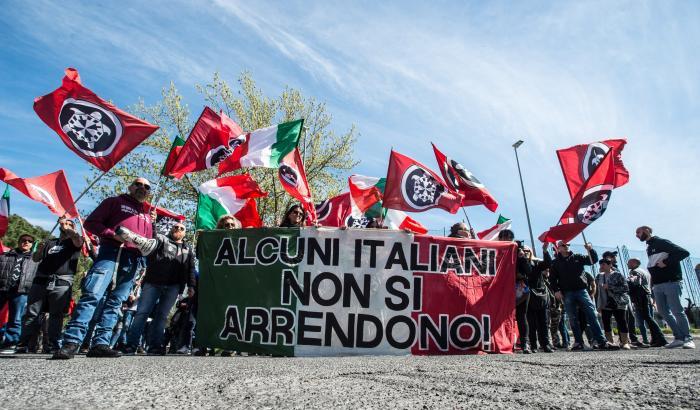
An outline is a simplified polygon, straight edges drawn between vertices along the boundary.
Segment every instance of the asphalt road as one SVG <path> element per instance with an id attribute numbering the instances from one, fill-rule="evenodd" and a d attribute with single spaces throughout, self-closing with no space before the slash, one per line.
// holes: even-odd
<path id="1" fill-rule="evenodd" d="M 219 408 L 455 408 L 587 408 L 700 408 L 700 349 L 692 350 L 641 349 L 637 351 L 556 353 L 552 354 L 468 356 L 303 358 L 239 357 L 125 357 L 117 359 L 88 359 L 82 356 L 70 361 L 46 361 L 46 354 L 0 357 L 0 370 L 3 382 L 0 387 L 0 408 Z"/>

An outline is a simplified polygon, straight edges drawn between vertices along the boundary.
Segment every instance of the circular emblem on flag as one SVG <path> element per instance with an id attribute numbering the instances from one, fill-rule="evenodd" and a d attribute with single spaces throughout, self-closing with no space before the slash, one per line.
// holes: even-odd
<path id="1" fill-rule="evenodd" d="M 372 223 L 373 218 L 368 218 L 364 216 L 360 217 L 361 218 L 356 218 L 351 215 L 350 215 L 346 218 L 345 222 L 345 226 L 349 228 L 366 228 L 371 221 Z"/>
<path id="2" fill-rule="evenodd" d="M 44 189 L 34 184 L 26 183 L 31 190 L 33 194 L 38 196 L 41 198 L 41 202 L 45 203 L 49 207 L 52 209 L 56 209 L 56 204 L 54 199 L 50 193 Z"/>
<path id="3" fill-rule="evenodd" d="M 600 142 L 596 142 L 588 145 L 584 159 L 582 162 L 582 167 L 581 174 L 584 181 L 588 180 L 605 156 L 610 149 L 610 147 Z"/>
<path id="4" fill-rule="evenodd" d="M 60 126 L 75 148 L 84 155 L 92 157 L 100 157 L 110 155 L 122 136 L 122 126 L 118 117 L 112 112 L 92 102 L 70 98 L 64 100 L 58 116 Z"/>
<path id="5" fill-rule="evenodd" d="M 452 185 L 454 189 L 458 189 L 461 186 L 465 185 L 476 188 L 483 188 L 484 186 L 473 174 L 459 163 L 453 160 L 448 158 L 446 162 L 446 174 L 448 177 L 448 182 Z"/>
<path id="6" fill-rule="evenodd" d="M 214 167 L 229 156 L 231 155 L 232 151 L 226 146 L 221 145 L 212 149 L 206 154 L 205 159 L 205 165 L 208 169 Z"/>
<path id="7" fill-rule="evenodd" d="M 293 187 L 296 187 L 300 178 L 298 173 L 295 169 L 285 164 L 281 164 L 278 169 L 280 180 L 284 183 L 289 185 Z"/>
<path id="8" fill-rule="evenodd" d="M 315 210 L 317 217 L 317 219 L 319 222 L 326 219 L 330 214 L 332 210 L 332 203 L 327 199 L 315 205 Z"/>
<path id="9" fill-rule="evenodd" d="M 407 168 L 402 177 L 401 189 L 404 199 L 408 204 L 417 209 L 425 209 L 436 206 L 439 198 L 445 191 L 445 187 L 437 182 L 435 178 L 428 172 L 424 169 L 415 165 L 412 165 Z"/>
<path id="10" fill-rule="evenodd" d="M 613 185 L 599 185 L 588 189 L 585 193 L 578 208 L 577 216 L 578 221 L 585 224 L 590 224 L 602 216 L 606 209 L 613 189 Z"/>
<path id="11" fill-rule="evenodd" d="M 156 231 L 163 235 L 169 235 L 172 228 L 175 224 L 179 222 L 179 221 L 173 218 L 167 217 L 158 217 L 156 220 Z"/>
<path id="12" fill-rule="evenodd" d="M 236 137 L 231 137 L 228 142 L 228 146 L 231 152 L 232 152 L 238 147 L 244 143 L 245 143 L 246 139 L 246 134 L 242 134 Z"/>

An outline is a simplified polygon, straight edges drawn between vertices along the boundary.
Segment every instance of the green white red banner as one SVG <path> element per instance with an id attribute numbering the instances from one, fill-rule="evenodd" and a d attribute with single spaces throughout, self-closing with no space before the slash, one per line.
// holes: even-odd
<path id="1" fill-rule="evenodd" d="M 229 350 L 281 356 L 326 356 L 387 354 L 396 355 L 463 354 L 484 352 L 511 353 L 516 330 L 514 317 L 516 244 L 416 235 L 391 230 L 304 228 L 300 229 L 262 228 L 254 229 L 205 231 L 199 238 L 200 266 L 199 305 L 196 337 L 200 346 L 220 347 Z"/>

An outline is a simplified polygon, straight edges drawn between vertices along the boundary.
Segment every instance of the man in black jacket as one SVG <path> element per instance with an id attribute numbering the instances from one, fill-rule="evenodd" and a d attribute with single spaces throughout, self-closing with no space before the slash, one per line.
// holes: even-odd
<path id="1" fill-rule="evenodd" d="M 147 340 L 149 354 L 165 355 L 165 348 L 162 344 L 164 332 L 168 315 L 175 303 L 178 295 L 188 286 L 188 293 L 191 298 L 194 294 L 195 276 L 194 249 L 184 242 L 185 226 L 178 222 L 172 226 L 169 236 L 157 235 L 157 248 L 149 256 L 141 293 L 137 310 L 127 336 L 127 345 L 124 349 L 124 353 L 131 354 L 135 352 L 144 329 L 145 323 L 149 316 L 153 311 L 153 319 L 148 332 L 149 340 Z"/>
<path id="2" fill-rule="evenodd" d="M 30 289 L 27 304 L 27 312 L 23 321 L 21 338 L 16 353 L 26 353 L 30 338 L 38 332 L 39 328 L 38 318 L 42 311 L 49 311 L 48 337 L 51 350 L 55 351 L 60 348 L 59 340 L 64 318 L 71 298 L 71 289 L 76 271 L 81 248 L 83 244 L 83 237 L 76 232 L 73 221 L 63 217 L 59 221 L 60 236 L 40 244 L 32 256 L 32 260 L 39 263 L 36 276 Z M 44 303 L 48 305 L 47 309 Z"/>
<path id="3" fill-rule="evenodd" d="M 648 263 L 647 268 L 651 276 L 653 294 L 659 311 L 672 330 L 675 340 L 664 347 L 673 348 L 681 347 L 691 349 L 696 348 L 689 330 L 689 323 L 681 301 L 683 284 L 681 267 L 680 262 L 689 256 L 689 252 L 667 240 L 652 235 L 652 228 L 644 225 L 636 229 L 636 237 L 647 244 Z"/>
<path id="4" fill-rule="evenodd" d="M 34 236 L 27 234 L 23 234 L 19 236 L 17 248 L 0 255 L 0 306 L 8 303 L 9 311 L 4 340 L 0 348 L 0 353 L 7 354 L 13 354 L 21 334 L 21 322 L 27 302 L 27 295 L 32 285 L 37 269 L 37 263 L 31 259 L 31 251 L 34 241 Z"/>
<path id="5" fill-rule="evenodd" d="M 575 344 L 572 350 L 582 350 L 584 344 L 581 330 L 578 319 L 579 309 L 581 309 L 592 332 L 597 348 L 602 349 L 614 348 L 606 339 L 596 316 L 596 308 L 588 292 L 588 284 L 584 270 L 584 266 L 592 266 L 598 259 L 597 254 L 590 243 L 585 244 L 588 255 L 575 254 L 569 250 L 569 244 L 559 240 L 557 244 L 557 253 L 550 269 L 550 285 L 557 298 L 564 301 L 565 309 L 569 317 L 575 340 Z"/>

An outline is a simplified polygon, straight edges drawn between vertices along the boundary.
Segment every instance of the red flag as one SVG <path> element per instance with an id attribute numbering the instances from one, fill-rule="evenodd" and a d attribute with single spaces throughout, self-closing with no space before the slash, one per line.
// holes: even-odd
<path id="1" fill-rule="evenodd" d="M 470 171 L 454 160 L 446 156 L 432 144 L 438 165 L 443 177 L 449 188 L 464 195 L 461 206 L 466 206 L 483 205 L 488 209 L 493 212 L 497 209 L 498 204 L 485 187 Z"/>
<path id="2" fill-rule="evenodd" d="M 184 174 L 203 170 L 214 167 L 233 153 L 234 150 L 245 142 L 246 135 L 238 125 L 222 112 L 218 114 L 208 107 L 205 107 L 184 145 L 181 149 L 174 164 L 170 168 L 165 170 L 165 174 L 180 179 Z"/>
<path id="3" fill-rule="evenodd" d="M 51 93 L 35 99 L 34 110 L 44 123 L 56 132 L 68 148 L 72 150 L 79 156 L 103 171 L 108 171 L 125 155 L 159 128 L 127 113 L 101 98 L 81 84 L 77 69 L 67 68 L 63 79 L 62 86 Z"/>
<path id="4" fill-rule="evenodd" d="M 237 212 L 233 215 L 241 222 L 242 228 L 259 228 L 263 226 L 262 220 L 258 212 L 256 199 L 248 199 L 243 207 Z"/>
<path id="5" fill-rule="evenodd" d="M 627 143 L 626 139 L 614 139 L 586 144 L 582 144 L 559 150 L 557 150 L 557 154 L 570 196 L 573 198 L 581 187 L 589 178 L 598 166 L 605 155 L 610 149 L 614 149 L 615 153 L 614 161 L 615 179 L 614 184 L 615 188 L 619 187 L 625 184 L 629 181 L 629 174 L 622 161 L 622 151 Z"/>
<path id="6" fill-rule="evenodd" d="M 315 205 L 315 212 L 319 225 L 330 227 L 338 227 L 347 226 L 348 217 L 350 219 L 352 212 L 351 195 L 348 191 L 337 196 L 325 200 Z"/>
<path id="7" fill-rule="evenodd" d="M 282 160 L 278 169 L 278 176 L 281 183 L 284 188 L 291 196 L 300 201 L 301 205 L 305 210 L 312 224 L 317 220 L 315 208 L 313 203 L 311 191 L 308 183 L 303 164 L 298 148 L 296 148 L 285 156 Z"/>
<path id="8" fill-rule="evenodd" d="M 439 208 L 455 214 L 461 206 L 462 195 L 451 190 L 439 176 L 427 167 L 411 158 L 392 150 L 390 158 L 383 204 L 385 208 L 395 209 L 412 212 L 421 212 L 433 208 Z"/>
<path id="9" fill-rule="evenodd" d="M 28 178 L 21 178 L 6 168 L 0 168 L 0 179 L 15 188 L 26 196 L 47 206 L 51 212 L 59 216 L 59 217 L 64 215 L 69 218 L 74 218 L 78 217 L 78 212 L 75 206 L 72 194 L 63 170 L 36 177 Z"/>
<path id="10" fill-rule="evenodd" d="M 602 216 L 605 211 L 611 196 L 616 178 L 616 170 L 614 159 L 616 154 L 614 149 L 610 149 L 588 180 L 579 190 L 560 219 L 560 224 L 551 228 L 538 237 L 543 242 L 555 242 L 559 240 L 569 242 L 593 222 Z"/>

